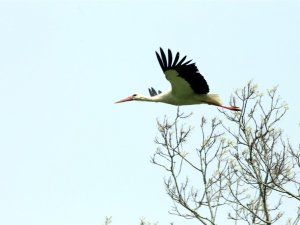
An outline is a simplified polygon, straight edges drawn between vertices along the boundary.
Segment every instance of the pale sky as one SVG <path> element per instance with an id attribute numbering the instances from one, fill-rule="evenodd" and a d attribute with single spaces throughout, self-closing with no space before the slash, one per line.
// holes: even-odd
<path id="1" fill-rule="evenodd" d="M 156 119 L 174 115 L 177 107 L 161 104 L 132 102 L 115 105 L 115 101 L 134 93 L 148 94 L 147 88 L 152 86 L 161 90 L 169 88 L 154 54 L 161 47 L 186 55 L 195 62 L 209 84 L 211 92 L 220 94 L 225 104 L 229 102 L 229 98 L 235 89 L 240 88 L 252 79 L 262 91 L 278 84 L 281 97 L 289 104 L 289 110 L 282 121 L 282 129 L 295 145 L 299 144 L 300 107 L 299 103 L 300 65 L 300 1 L 234 1 L 169 1 L 95 1 L 39 0 L 26 1 L 0 0 L 0 220 L 0 224 L 50 224 L 102 224 L 106 216 L 112 216 L 114 224 L 131 225 L 138 224 L 141 216 L 152 222 L 194 225 L 197 221 L 186 221 L 167 213 L 173 204 L 164 191 L 163 180 L 164 172 L 150 163 L 150 156 L 157 150 L 153 140 L 157 134 Z M 195 113 L 188 123 L 197 126 L 202 116 L 212 117 L 220 116 L 216 107 L 199 105 L 183 107 L 183 111 Z M 191 150 L 197 146 L 191 144 Z"/>

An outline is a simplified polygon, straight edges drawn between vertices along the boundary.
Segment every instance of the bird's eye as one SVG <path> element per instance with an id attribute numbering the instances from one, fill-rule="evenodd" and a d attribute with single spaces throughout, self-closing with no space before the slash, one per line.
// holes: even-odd
<path id="1" fill-rule="evenodd" d="M 137 95 L 138 94 L 133 94 L 132 97 L 136 97 Z"/>

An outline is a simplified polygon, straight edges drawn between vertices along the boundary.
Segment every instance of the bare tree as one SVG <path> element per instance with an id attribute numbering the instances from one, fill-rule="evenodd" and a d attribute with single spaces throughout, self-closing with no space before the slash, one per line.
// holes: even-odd
<path id="1" fill-rule="evenodd" d="M 155 142 L 159 145 L 157 150 L 151 159 L 152 163 L 161 167 L 170 174 L 169 178 L 163 180 L 168 194 L 174 202 L 173 208 L 170 213 L 181 216 L 188 219 L 192 218 L 196 218 L 203 224 L 216 224 L 216 220 L 219 206 L 225 204 L 221 194 L 226 189 L 226 179 L 221 175 L 226 172 L 227 163 L 223 158 L 229 146 L 222 137 L 224 134 L 217 131 L 221 126 L 221 122 L 214 118 L 208 125 L 204 116 L 201 121 L 201 145 L 195 149 L 194 155 L 185 150 L 185 143 L 192 130 L 192 127 L 186 127 L 182 122 L 190 117 L 190 114 L 186 115 L 180 112 L 178 108 L 174 122 L 169 122 L 166 117 L 162 123 L 158 121 L 158 125 L 160 134 L 160 138 L 156 138 Z M 187 174 L 193 174 L 193 176 L 187 176 Z M 200 178 L 201 183 L 197 182 Z"/>
<path id="2" fill-rule="evenodd" d="M 279 127 L 280 121 L 287 111 L 287 107 L 277 94 L 277 88 L 270 89 L 265 96 L 259 92 L 253 83 L 249 82 L 243 89 L 237 91 L 231 100 L 233 104 L 242 105 L 242 112 L 231 112 L 220 110 L 221 114 L 227 119 L 223 121 L 215 118 L 209 122 L 203 117 L 200 124 L 200 144 L 196 147 L 187 149 L 186 143 L 192 132 L 193 128 L 185 124 L 192 114 L 183 114 L 178 108 L 175 119 L 171 121 L 165 117 L 163 121 L 158 121 L 159 136 L 155 141 L 158 147 L 151 160 L 155 164 L 164 169 L 169 175 L 164 180 L 166 190 L 173 202 L 171 213 L 188 219 L 193 218 L 199 220 L 201 224 L 214 225 L 220 222 L 219 211 L 227 211 L 229 220 L 236 224 L 298 224 L 300 216 L 300 180 L 298 175 L 300 171 L 300 153 L 292 147 L 288 139 L 284 138 L 283 132 Z M 289 218 L 283 221 L 284 212 L 282 208 L 287 200 L 295 205 L 295 215 L 293 219 Z"/>

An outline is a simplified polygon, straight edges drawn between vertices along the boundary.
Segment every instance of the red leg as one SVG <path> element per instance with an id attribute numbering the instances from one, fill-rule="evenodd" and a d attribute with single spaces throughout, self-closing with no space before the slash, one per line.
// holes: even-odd
<path id="1" fill-rule="evenodd" d="M 239 107 L 235 106 L 226 106 L 220 105 L 220 107 L 234 111 L 241 111 L 241 109 Z"/>

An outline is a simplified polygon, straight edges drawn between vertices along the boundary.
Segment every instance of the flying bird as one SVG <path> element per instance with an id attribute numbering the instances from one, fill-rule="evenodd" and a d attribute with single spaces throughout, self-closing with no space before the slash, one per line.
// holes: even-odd
<path id="1" fill-rule="evenodd" d="M 170 49 L 168 49 L 168 56 L 167 58 L 162 48 L 160 48 L 160 54 L 156 52 L 157 59 L 164 73 L 166 78 L 171 84 L 171 90 L 165 92 L 157 91 L 152 87 L 148 89 L 151 96 L 144 96 L 140 94 L 134 94 L 118 101 L 115 103 L 119 103 L 136 100 L 137 101 L 160 102 L 174 105 L 178 106 L 182 105 L 205 104 L 212 105 L 235 111 L 241 111 L 240 107 L 232 106 L 225 106 L 222 104 L 218 94 L 209 94 L 209 87 L 206 81 L 199 71 L 195 64 L 190 60 L 186 61 L 186 56 L 180 59 L 180 55 L 178 51 L 173 59 L 172 53 Z"/>

